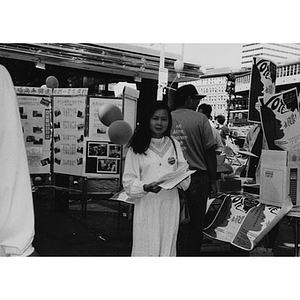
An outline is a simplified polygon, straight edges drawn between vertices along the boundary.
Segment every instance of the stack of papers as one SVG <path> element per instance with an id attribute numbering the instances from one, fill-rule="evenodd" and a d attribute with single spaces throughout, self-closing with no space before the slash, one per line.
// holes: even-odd
<path id="1" fill-rule="evenodd" d="M 195 170 L 187 170 L 185 164 L 182 168 L 178 168 L 175 172 L 169 173 L 159 178 L 157 181 L 160 182 L 159 186 L 167 190 L 172 189 L 189 176 L 195 172 L 197 171 Z"/>

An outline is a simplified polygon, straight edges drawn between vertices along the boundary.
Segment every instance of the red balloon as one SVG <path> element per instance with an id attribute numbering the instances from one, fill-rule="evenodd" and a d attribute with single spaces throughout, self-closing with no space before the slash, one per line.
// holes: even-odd
<path id="1" fill-rule="evenodd" d="M 59 83 L 56 77 L 52 76 L 49 76 L 48 78 L 47 76 L 46 83 L 47 88 L 58 88 L 59 84 Z"/>
<path id="2" fill-rule="evenodd" d="M 98 110 L 98 115 L 99 119 L 105 126 L 109 126 L 114 122 L 118 120 L 123 120 L 123 116 L 121 111 L 116 105 L 110 104 L 104 104 L 103 106 L 102 104 Z"/>
<path id="3" fill-rule="evenodd" d="M 128 143 L 132 135 L 132 129 L 128 123 L 122 120 L 117 120 L 110 125 L 108 129 L 108 136 L 111 142 L 119 145 L 123 145 Z"/>

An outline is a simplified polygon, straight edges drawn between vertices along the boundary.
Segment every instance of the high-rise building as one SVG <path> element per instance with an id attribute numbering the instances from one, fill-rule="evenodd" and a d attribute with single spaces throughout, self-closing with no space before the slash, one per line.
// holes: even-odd
<path id="1" fill-rule="evenodd" d="M 254 56 L 258 56 L 265 57 L 271 60 L 277 64 L 287 62 L 287 61 L 298 60 L 300 59 L 300 43 L 250 43 L 246 44 L 243 44 L 242 49 L 242 61 L 241 59 L 242 68 L 251 68 L 253 59 Z"/>

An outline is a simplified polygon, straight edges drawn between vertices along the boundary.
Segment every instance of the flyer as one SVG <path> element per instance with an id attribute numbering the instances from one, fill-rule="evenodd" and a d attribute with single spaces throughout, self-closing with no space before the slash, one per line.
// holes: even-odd
<path id="1" fill-rule="evenodd" d="M 240 192 L 235 194 L 227 194 L 223 193 L 208 203 L 209 205 L 205 219 L 205 227 L 203 231 L 204 234 L 211 238 L 230 243 L 235 246 L 247 251 L 253 250 L 258 243 L 293 207 L 290 197 L 286 198 L 282 206 L 281 207 L 263 204 L 259 201 L 259 196 L 257 195 Z"/>

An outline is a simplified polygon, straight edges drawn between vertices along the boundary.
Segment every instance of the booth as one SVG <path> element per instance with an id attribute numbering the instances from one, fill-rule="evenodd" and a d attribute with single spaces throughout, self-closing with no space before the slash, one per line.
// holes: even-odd
<path id="1" fill-rule="evenodd" d="M 276 71 L 276 65 L 272 62 L 260 57 L 254 57 L 253 62 L 249 95 L 249 121 L 257 125 L 262 134 L 257 134 L 254 139 L 253 145 L 259 148 L 256 154 L 253 147 L 247 164 L 251 164 L 251 156 L 257 156 L 258 163 L 255 167 L 255 181 L 250 184 L 238 185 L 239 189 L 223 190 L 222 194 L 210 201 L 206 217 L 206 224 L 204 230 L 204 234 L 211 238 L 226 242 L 247 251 L 252 251 L 267 234 L 284 217 L 296 218 L 294 239 L 295 243 L 295 256 L 298 256 L 298 220 L 300 216 L 300 127 L 299 101 L 297 89 L 293 88 L 279 93 L 275 93 Z M 243 178 L 234 178 L 239 181 Z"/>
<path id="2" fill-rule="evenodd" d="M 125 154 L 125 145 L 112 142 L 109 135 L 110 124 L 105 125 L 100 121 L 99 112 L 106 105 L 111 105 L 120 111 L 119 118 L 128 125 L 131 133 L 135 130 L 137 110 L 137 101 L 139 97 L 139 91 L 125 85 L 120 94 L 116 97 L 88 96 L 88 88 L 49 88 L 15 87 L 16 90 L 30 173 L 34 184 L 38 188 L 52 188 L 54 210 L 63 211 L 68 209 L 69 193 L 81 194 L 81 207 L 82 219 L 86 216 L 88 185 L 89 181 L 96 180 L 101 187 L 103 181 L 109 182 L 109 194 L 120 191 L 122 172 Z M 74 179 L 82 181 L 80 186 L 73 186 Z M 100 189 L 99 193 L 105 193 Z"/>

